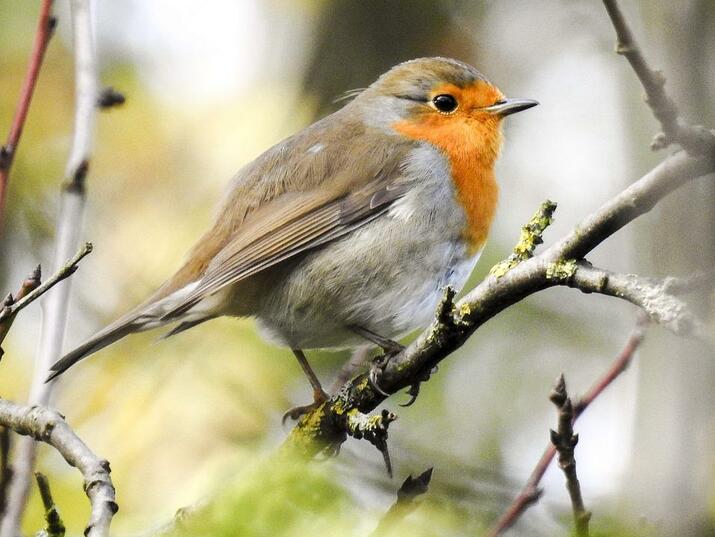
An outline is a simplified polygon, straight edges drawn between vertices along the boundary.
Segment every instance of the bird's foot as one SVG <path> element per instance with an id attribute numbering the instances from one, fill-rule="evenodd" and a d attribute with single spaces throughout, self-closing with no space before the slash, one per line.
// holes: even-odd
<path id="1" fill-rule="evenodd" d="M 399 405 L 403 407 L 408 407 L 412 405 L 416 400 L 420 392 L 420 387 L 421 383 L 429 380 L 431 375 L 436 373 L 438 369 L 437 364 L 426 373 L 424 373 L 418 377 L 416 381 L 410 385 L 409 389 L 406 393 L 410 396 L 410 398 L 407 403 L 401 404 Z"/>
<path id="2" fill-rule="evenodd" d="M 323 404 L 329 399 L 329 395 L 321 389 L 314 389 L 314 402 L 308 405 L 294 407 L 285 412 L 282 418 L 283 425 L 289 419 L 294 421 L 297 420 L 302 416 L 311 412 Z"/>

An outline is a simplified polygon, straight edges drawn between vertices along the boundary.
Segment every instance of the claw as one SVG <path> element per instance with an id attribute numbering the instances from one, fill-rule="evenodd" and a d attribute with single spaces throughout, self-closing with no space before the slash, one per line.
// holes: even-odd
<path id="1" fill-rule="evenodd" d="M 314 402 L 308 405 L 292 407 L 282 415 L 282 424 L 285 425 L 285 423 L 289 418 L 294 421 L 298 420 L 301 416 L 311 412 L 327 401 L 329 397 L 327 393 L 321 389 L 319 390 L 314 390 Z"/>
<path id="2" fill-rule="evenodd" d="M 407 403 L 399 405 L 402 407 L 408 407 L 412 405 L 416 400 L 419 394 L 420 390 L 420 382 L 413 384 L 408 389 L 407 393 L 410 397 Z"/>
<path id="3" fill-rule="evenodd" d="M 378 379 L 378 374 L 381 374 L 389 358 L 387 355 L 383 355 L 383 356 L 376 358 L 373 362 L 369 370 L 368 379 L 372 387 L 379 393 L 385 397 L 389 397 L 391 394 L 387 393 L 380 387 Z"/>

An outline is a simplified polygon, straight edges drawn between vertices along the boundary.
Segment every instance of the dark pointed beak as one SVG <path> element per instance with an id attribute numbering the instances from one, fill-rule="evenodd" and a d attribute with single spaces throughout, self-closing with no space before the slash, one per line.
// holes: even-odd
<path id="1" fill-rule="evenodd" d="M 490 106 L 483 108 L 483 110 L 500 117 L 504 117 L 516 113 L 533 107 L 539 104 L 537 101 L 529 99 L 503 99 Z"/>

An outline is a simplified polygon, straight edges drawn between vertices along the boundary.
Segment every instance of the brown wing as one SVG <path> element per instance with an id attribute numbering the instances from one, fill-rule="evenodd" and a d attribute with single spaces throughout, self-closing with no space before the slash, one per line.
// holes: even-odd
<path id="1" fill-rule="evenodd" d="M 264 204 L 233 233 L 231 239 L 216 254 L 203 272 L 195 289 L 161 318 L 167 320 L 178 317 L 204 298 L 213 294 L 227 286 L 238 282 L 300 253 L 336 239 L 376 218 L 410 188 L 410 182 L 402 176 L 400 166 L 410 146 L 403 147 L 388 143 L 388 149 L 378 147 L 362 162 L 358 161 L 353 169 L 345 166 L 335 170 L 335 178 L 306 193 L 285 193 Z"/>

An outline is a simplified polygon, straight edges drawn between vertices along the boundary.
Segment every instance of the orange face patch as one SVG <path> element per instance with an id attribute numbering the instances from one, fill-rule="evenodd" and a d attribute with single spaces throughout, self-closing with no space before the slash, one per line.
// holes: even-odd
<path id="1" fill-rule="evenodd" d="M 498 194 L 498 188 L 494 175 L 493 167 L 500 150 L 502 139 L 500 125 L 500 118 L 481 109 L 491 105 L 504 97 L 499 90 L 486 81 L 479 81 L 463 89 L 449 83 L 440 85 L 430 93 L 430 103 L 435 96 L 445 94 L 456 97 L 457 107 L 453 112 L 444 113 L 430 107 L 419 111 L 412 118 L 395 123 L 393 127 L 396 131 L 412 139 L 428 142 L 441 150 L 449 160 L 458 200 L 464 209 L 467 219 L 467 227 L 463 232 L 472 252 L 479 250 L 485 243 L 496 209 Z"/>

